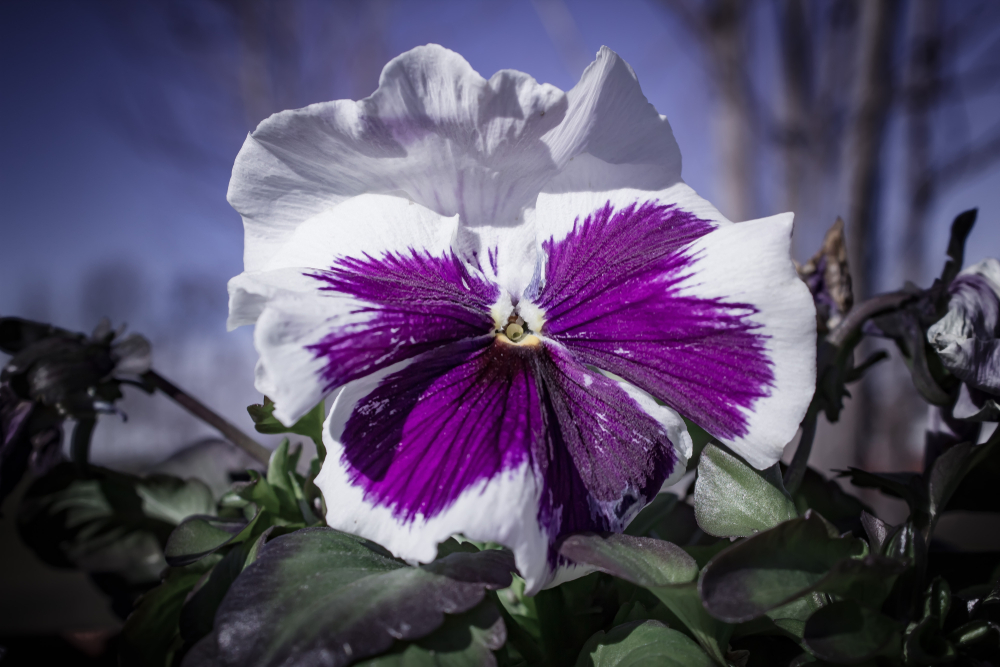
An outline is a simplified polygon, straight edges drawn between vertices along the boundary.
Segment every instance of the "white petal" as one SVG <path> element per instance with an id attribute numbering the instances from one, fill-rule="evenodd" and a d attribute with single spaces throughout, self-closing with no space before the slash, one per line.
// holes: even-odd
<path id="1" fill-rule="evenodd" d="M 742 409 L 747 418 L 747 433 L 743 436 L 723 441 L 752 465 L 761 469 L 772 465 L 780 458 L 783 448 L 794 436 L 810 402 L 815 388 L 816 362 L 816 324 L 814 304 L 808 288 L 797 276 L 789 257 L 793 214 L 783 215 L 721 227 L 698 240 L 690 248 L 695 258 L 690 279 L 682 286 L 682 292 L 697 297 L 751 305 L 758 311 L 747 318 L 761 326 L 757 331 L 763 338 L 774 377 L 769 395 L 757 400 L 751 409 Z"/>
<path id="2" fill-rule="evenodd" d="M 279 113 L 263 121 L 246 141 L 236 161 L 228 195 L 230 203 L 242 214 L 246 230 L 245 267 L 249 271 L 264 269 L 277 248 L 283 247 L 297 226 L 351 197 L 366 193 L 399 193 L 446 217 L 460 215 L 464 224 L 512 225 L 557 168 L 541 138 L 563 119 L 567 105 L 565 93 L 551 86 L 538 84 L 529 75 L 505 69 L 486 81 L 459 55 L 431 44 L 406 52 L 385 65 L 377 92 L 360 102 L 342 100 Z"/>
<path id="3" fill-rule="evenodd" d="M 573 227 L 608 204 L 615 210 L 621 210 L 635 204 L 641 205 L 648 202 L 671 207 L 690 214 L 707 223 L 710 228 L 733 224 L 710 203 L 701 197 L 687 184 L 681 182 L 664 189 L 651 192 L 631 187 L 558 193 L 543 192 L 539 195 L 535 208 L 528 212 L 528 217 L 536 232 L 539 242 L 543 243 L 549 240 L 560 241 L 573 231 Z"/>
<path id="4" fill-rule="evenodd" d="M 569 107 L 565 121 L 543 138 L 551 148 L 554 162 L 562 167 L 562 172 L 545 186 L 545 192 L 561 192 L 585 190 L 607 190 L 624 187 L 652 190 L 663 190 L 681 181 L 681 155 L 667 119 L 659 114 L 643 95 L 634 71 L 623 59 L 606 47 L 602 47 L 595 61 L 585 71 L 579 83 L 568 93 Z"/>

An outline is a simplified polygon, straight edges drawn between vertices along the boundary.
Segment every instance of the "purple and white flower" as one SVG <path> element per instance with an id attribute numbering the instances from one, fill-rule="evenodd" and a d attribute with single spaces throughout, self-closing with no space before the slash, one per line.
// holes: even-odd
<path id="1" fill-rule="evenodd" d="M 273 115 L 249 136 L 235 163 L 228 199 L 245 219 L 245 272 L 230 281 L 230 327 L 256 323 L 257 388 L 275 401 L 275 417 L 290 424 L 332 392 L 336 398 L 324 428 L 328 455 L 317 482 L 326 499 L 329 526 L 368 537 L 409 561 L 432 561 L 439 543 L 454 534 L 510 546 L 531 592 L 551 583 L 559 563 L 554 546 L 563 535 L 580 531 L 620 531 L 655 494 L 683 472 L 692 445 L 680 414 L 691 419 L 759 468 L 775 463 L 806 411 L 815 382 L 815 313 L 808 287 L 798 279 L 789 256 L 792 214 L 733 225 L 681 180 L 681 157 L 668 122 L 647 102 L 629 65 L 605 47 L 568 93 L 509 69 L 484 80 L 459 55 L 434 45 L 406 52 L 385 66 L 377 92 L 358 102 L 342 100 Z"/>
<path id="2" fill-rule="evenodd" d="M 957 418 L 981 421 L 995 421 L 1000 418 L 995 397 L 1000 395 L 1000 260 L 989 258 L 962 271 L 949 286 L 948 310 L 944 317 L 928 329 L 927 338 L 947 369 L 963 382 L 953 413 Z"/>

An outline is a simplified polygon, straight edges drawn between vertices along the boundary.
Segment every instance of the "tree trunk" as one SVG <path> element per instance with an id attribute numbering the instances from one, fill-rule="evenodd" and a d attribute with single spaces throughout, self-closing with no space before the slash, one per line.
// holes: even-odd
<path id="1" fill-rule="evenodd" d="M 783 165 L 785 183 L 783 209 L 796 214 L 797 232 L 810 217 L 809 213 L 816 208 L 810 200 L 808 188 L 817 157 L 812 139 L 815 124 L 810 112 L 813 99 L 813 57 L 809 27 L 806 20 L 805 0 L 783 0 L 778 7 L 778 28 L 779 32 L 783 99 L 782 104 L 782 119 L 778 138 Z M 801 243 L 801 232 L 793 235 L 793 254 L 800 257 L 809 257 L 815 249 L 798 247 Z"/>
<path id="2" fill-rule="evenodd" d="M 905 278 L 920 283 L 923 278 L 923 255 L 925 251 L 925 236 L 928 216 L 936 195 L 936 190 L 932 170 L 931 112 L 938 99 L 942 50 L 940 0 L 913 0 L 909 25 L 909 58 L 906 79 L 908 209 L 903 249 L 903 269 Z"/>
<path id="3" fill-rule="evenodd" d="M 848 247 L 855 297 L 859 301 L 872 296 L 875 263 L 878 253 L 878 208 L 881 191 L 881 167 L 886 124 L 892 98 L 891 59 L 899 4 L 897 0 L 866 0 L 860 3 L 858 50 L 856 54 L 852 117 L 847 132 L 844 165 L 847 177 Z M 853 392 L 857 410 L 854 426 L 855 460 L 863 466 L 872 440 L 874 405 L 870 378 L 858 384 Z"/>
<path id="4" fill-rule="evenodd" d="M 755 158 L 755 135 L 753 101 L 746 72 L 746 14 L 744 0 L 719 0 L 711 10 L 707 22 L 710 52 L 715 70 L 720 102 L 715 120 L 715 137 L 720 159 L 721 204 L 724 214 L 737 222 L 755 217 L 757 188 Z"/>

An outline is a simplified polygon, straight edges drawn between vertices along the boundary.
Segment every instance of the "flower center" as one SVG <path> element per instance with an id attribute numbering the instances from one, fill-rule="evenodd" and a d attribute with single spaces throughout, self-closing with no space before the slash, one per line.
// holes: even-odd
<path id="1" fill-rule="evenodd" d="M 544 325 L 544 313 L 536 306 L 526 299 L 515 299 L 505 296 L 491 307 L 491 313 L 494 324 L 493 332 L 500 343 L 528 346 L 535 346 L 541 343 L 539 336 Z"/>
<path id="2" fill-rule="evenodd" d="M 513 342 L 518 342 L 522 340 L 526 334 L 526 324 L 523 319 L 515 313 L 511 315 L 507 325 L 504 330 L 504 334 Z"/>
<path id="3" fill-rule="evenodd" d="M 539 339 L 529 327 L 524 318 L 519 315 L 516 308 L 504 324 L 496 330 L 497 338 L 499 341 L 510 344 L 533 346 L 539 343 Z"/>

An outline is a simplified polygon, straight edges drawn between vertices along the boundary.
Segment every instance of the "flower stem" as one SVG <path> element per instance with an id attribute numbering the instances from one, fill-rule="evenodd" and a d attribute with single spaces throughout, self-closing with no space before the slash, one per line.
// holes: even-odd
<path id="1" fill-rule="evenodd" d="M 878 295 L 862 303 L 851 310 L 837 327 L 828 335 L 827 340 L 835 346 L 841 346 L 856 334 L 867 320 L 884 312 L 898 308 L 905 302 L 919 295 L 906 291 L 898 291 Z"/>
<path id="2" fill-rule="evenodd" d="M 803 480 L 815 435 L 817 426 L 818 411 L 811 405 L 801 425 L 802 434 L 791 463 L 785 472 L 783 483 L 790 496 L 794 495 Z"/>
<path id="3" fill-rule="evenodd" d="M 85 417 L 77 420 L 74 426 L 70 446 L 70 458 L 77 467 L 83 469 L 89 464 L 89 453 L 91 441 L 91 437 L 94 429 L 96 420 L 92 417 L 87 418 Z"/>
<path id="4" fill-rule="evenodd" d="M 263 464 L 267 465 L 270 459 L 270 451 L 243 432 L 224 418 L 184 391 L 151 369 L 142 376 L 155 387 L 170 397 L 196 417 L 218 430 L 229 441 Z"/>

